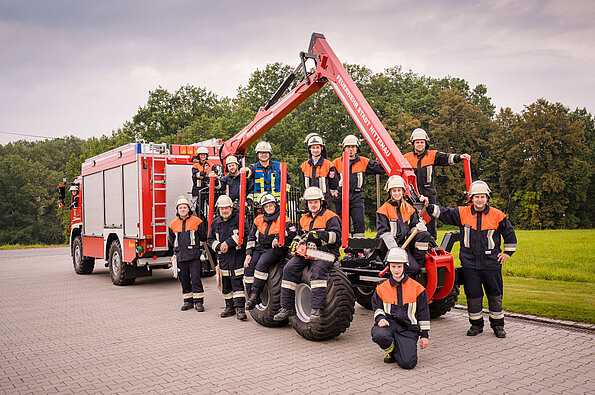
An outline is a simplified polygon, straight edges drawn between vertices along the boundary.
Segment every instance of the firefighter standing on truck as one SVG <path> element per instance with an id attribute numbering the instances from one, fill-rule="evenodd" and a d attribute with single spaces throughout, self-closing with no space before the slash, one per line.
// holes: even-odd
<path id="1" fill-rule="evenodd" d="M 308 160 L 302 163 L 301 168 L 305 188 L 312 186 L 319 187 L 322 191 L 327 202 L 331 202 L 331 190 L 336 190 L 338 182 L 337 171 L 328 158 L 324 142 L 321 136 L 316 133 L 310 133 L 305 140 L 310 156 Z"/>
<path id="2" fill-rule="evenodd" d="M 239 245 L 239 226 L 240 220 L 238 210 L 233 207 L 233 203 L 230 197 L 226 195 L 221 195 L 215 204 L 220 214 L 212 222 L 208 232 L 207 243 L 216 252 L 222 280 L 222 291 L 225 302 L 225 310 L 219 315 L 223 318 L 237 315 L 237 319 L 246 321 L 247 317 L 245 311 L 245 295 L 243 281 L 244 270 L 243 263 L 245 255 L 245 248 L 243 243 Z"/>
<path id="3" fill-rule="evenodd" d="M 400 367 L 406 369 L 413 369 L 417 364 L 417 342 L 420 337 L 420 348 L 425 349 L 429 343 L 430 317 L 427 294 L 423 286 L 405 274 L 405 267 L 408 263 L 408 253 L 399 247 L 390 249 L 387 255 L 386 262 L 389 266 L 391 277 L 377 286 L 371 300 L 375 323 L 371 331 L 372 339 L 386 352 L 385 363 L 392 363 L 397 362 Z"/>
<path id="4" fill-rule="evenodd" d="M 426 132 L 422 128 L 417 128 L 412 132 L 409 143 L 413 145 L 414 151 L 406 154 L 404 156 L 412 167 L 416 176 L 417 182 L 418 193 L 429 198 L 430 203 L 436 204 L 436 188 L 434 182 L 434 166 L 447 166 L 461 161 L 465 159 L 470 160 L 470 155 L 466 154 L 451 154 L 428 149 L 430 140 Z M 437 238 L 436 222 L 433 218 L 427 225 L 428 230 L 435 239 Z"/>
<path id="5" fill-rule="evenodd" d="M 284 260 L 288 252 L 287 246 L 279 246 L 279 241 L 281 212 L 280 207 L 275 198 L 272 194 L 266 194 L 261 197 L 260 204 L 264 212 L 256 217 L 248 238 L 246 256 L 244 263 L 245 273 L 244 280 L 246 287 L 246 291 L 249 299 L 245 307 L 249 310 L 253 309 L 260 301 L 260 295 L 268 278 L 270 270 L 274 265 Z M 297 231 L 296 227 L 286 215 L 285 232 L 285 240 L 290 241 L 296 236 Z"/>
<path id="6" fill-rule="evenodd" d="M 205 193 L 209 186 L 209 175 L 211 172 L 211 165 L 208 161 L 209 152 L 207 147 L 198 147 L 196 156 L 193 158 L 192 179 L 193 184 L 191 193 L 194 201 L 198 216 L 204 216 L 206 212 L 206 208 L 208 204 L 208 193 Z"/>
<path id="7" fill-rule="evenodd" d="M 188 310 L 194 308 L 199 312 L 204 312 L 204 291 L 201 279 L 201 263 L 200 258 L 201 254 L 200 243 L 206 240 L 206 230 L 205 223 L 199 218 L 193 215 L 190 207 L 190 203 L 186 197 L 180 195 L 176 202 L 177 218 L 170 222 L 169 227 L 169 245 L 173 252 L 173 259 L 177 260 L 178 273 L 178 277 L 181 284 L 184 302 L 181 308 L 182 311 Z"/>
<path id="8" fill-rule="evenodd" d="M 260 197 L 267 193 L 271 193 L 276 199 L 280 199 L 281 182 L 280 163 L 276 161 L 271 161 L 270 157 L 272 150 L 271 146 L 268 142 L 262 141 L 256 145 L 255 150 L 258 156 L 259 161 L 246 168 L 242 168 L 240 172 L 247 172 L 247 179 L 254 182 L 253 197 L 253 201 L 260 201 Z M 291 181 L 289 173 L 287 176 L 287 189 L 289 189 Z"/>
<path id="9" fill-rule="evenodd" d="M 238 159 L 234 156 L 229 156 L 225 161 L 228 174 L 221 178 L 216 185 L 216 188 L 225 190 L 225 194 L 229 196 L 234 203 L 234 207 L 238 208 L 238 206 L 240 199 L 240 194 L 241 174 L 239 170 L 240 169 Z M 246 198 L 245 203 L 247 207 L 252 206 L 252 194 L 253 186 L 251 180 L 247 179 L 246 184 Z"/>
<path id="10" fill-rule="evenodd" d="M 274 317 L 274 321 L 282 321 L 295 314 L 295 291 L 303 270 L 307 265 L 311 265 L 310 285 L 311 289 L 311 307 L 310 322 L 319 320 L 326 303 L 328 272 L 334 262 L 320 259 L 307 259 L 301 256 L 294 255 L 284 267 L 281 288 L 281 309 Z M 317 187 L 309 187 L 304 193 L 303 199 L 309 211 L 300 220 L 301 236 L 307 235 L 305 241 L 311 249 L 315 244 L 318 249 L 329 253 L 336 260 L 340 255 L 339 250 L 341 239 L 341 222 L 338 216 L 327 208 L 322 191 Z"/>
<path id="11" fill-rule="evenodd" d="M 385 188 L 389 193 L 389 200 L 380 207 L 376 214 L 377 237 L 383 240 L 385 245 L 388 250 L 402 245 L 411 233 L 417 228 L 419 231 L 414 237 L 406 248 L 408 255 L 408 264 L 406 267 L 407 274 L 416 274 L 421 268 L 425 262 L 425 256 L 429 248 L 432 238 L 423 222 L 419 217 L 417 211 L 414 207 L 404 200 L 404 196 L 406 188 L 404 179 L 398 175 L 393 175 L 388 180 Z"/>
<path id="12" fill-rule="evenodd" d="M 484 289 L 488 300 L 490 325 L 498 338 L 506 337 L 502 299 L 503 292 L 502 265 L 516 250 L 517 241 L 515 232 L 509 220 L 503 212 L 487 205 L 491 191 L 485 181 L 476 181 L 471 184 L 467 193 L 471 196 L 472 206 L 449 208 L 443 207 L 429 203 L 427 197 L 420 198 L 426 203 L 428 213 L 446 224 L 459 226 L 461 238 L 459 255 L 463 272 L 464 289 L 467 301 L 469 319 L 471 326 L 467 332 L 467 336 L 474 336 L 482 332 L 484 323 L 482 312 L 482 305 Z M 502 237 L 504 241 L 503 250 L 500 249 Z"/>
<path id="13" fill-rule="evenodd" d="M 380 163 L 358 155 L 360 151 L 360 141 L 355 135 L 349 135 L 344 138 L 342 144 L 344 151 L 348 151 L 350 164 L 349 185 L 349 212 L 353 225 L 353 237 L 358 238 L 365 238 L 365 231 L 364 180 L 366 175 L 371 174 L 385 174 L 385 170 Z M 335 209 L 340 218 L 342 215 L 342 197 L 341 193 L 344 176 L 343 171 L 343 159 L 342 156 L 333 161 L 332 164 L 341 175 L 338 190 L 332 192 L 334 199 Z"/>

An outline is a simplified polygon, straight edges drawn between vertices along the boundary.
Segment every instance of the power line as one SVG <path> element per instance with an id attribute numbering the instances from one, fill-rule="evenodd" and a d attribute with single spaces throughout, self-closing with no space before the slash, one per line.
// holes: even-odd
<path id="1" fill-rule="evenodd" d="M 29 134 L 20 133 L 12 132 L 8 132 L 0 131 L 0 134 L 6 134 L 22 136 L 31 137 L 42 138 L 47 139 L 56 138 L 54 137 L 44 136 Z"/>

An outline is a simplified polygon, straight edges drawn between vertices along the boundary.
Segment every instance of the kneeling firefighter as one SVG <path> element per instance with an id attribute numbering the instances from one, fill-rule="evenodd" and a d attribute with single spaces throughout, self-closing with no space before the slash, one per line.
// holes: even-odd
<path id="1" fill-rule="evenodd" d="M 322 310 L 325 306 L 327 288 L 328 272 L 334 261 L 319 259 L 308 259 L 304 256 L 294 255 L 284 267 L 281 288 L 281 309 L 274 317 L 274 321 L 282 321 L 295 314 L 295 291 L 303 270 L 310 263 L 312 270 L 310 279 L 311 289 L 311 308 L 310 322 L 319 320 Z M 341 239 L 341 222 L 337 214 L 326 208 L 323 191 L 317 187 L 308 187 L 304 193 L 303 199 L 307 205 L 308 212 L 300 220 L 300 233 L 293 242 L 306 243 L 309 248 L 319 249 L 328 253 L 336 260 L 340 255 L 339 250 Z"/>
<path id="2" fill-rule="evenodd" d="M 376 214 L 377 237 L 383 240 L 385 245 L 389 250 L 402 245 L 410 234 L 417 228 L 419 232 L 414 237 L 406 248 L 409 257 L 406 272 L 409 274 L 417 274 L 425 262 L 425 256 L 431 243 L 433 243 L 432 238 L 425 225 L 420 219 L 416 209 L 410 204 L 404 200 L 404 196 L 406 188 L 404 179 L 398 175 L 393 175 L 388 180 L 385 188 L 389 193 L 389 200 L 380 207 Z"/>
<path id="3" fill-rule="evenodd" d="M 221 195 L 215 204 L 220 214 L 212 222 L 208 232 L 207 243 L 217 254 L 218 263 L 222 279 L 222 291 L 225 302 L 225 309 L 221 314 L 222 318 L 229 317 L 237 314 L 238 320 L 246 320 L 247 318 L 245 311 L 245 296 L 243 282 L 244 269 L 243 264 L 245 253 L 245 249 L 244 244 L 239 244 L 239 221 L 245 219 L 240 219 L 237 209 L 233 208 L 233 203 L 230 197 L 226 195 Z"/>
<path id="4" fill-rule="evenodd" d="M 277 263 L 282 261 L 287 256 L 288 248 L 279 246 L 280 222 L 280 207 L 275 198 L 272 194 L 264 194 L 260 200 L 260 205 L 264 212 L 256 217 L 249 236 L 248 237 L 246 256 L 244 263 L 245 273 L 244 280 L 246 287 L 246 292 L 250 297 L 246 305 L 247 310 L 253 309 L 260 301 L 260 295 L 268 278 L 271 267 Z M 291 241 L 297 235 L 297 228 L 286 215 L 285 232 L 286 240 Z"/>

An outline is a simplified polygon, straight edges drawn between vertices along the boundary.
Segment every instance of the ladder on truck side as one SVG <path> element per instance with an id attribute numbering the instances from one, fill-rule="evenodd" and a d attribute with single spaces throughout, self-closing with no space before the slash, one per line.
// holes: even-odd
<path id="1" fill-rule="evenodd" d="M 152 191 L 152 222 L 153 244 L 153 251 L 166 251 L 169 249 L 168 242 L 168 233 L 166 213 L 166 174 L 167 152 L 166 144 L 156 144 L 150 143 L 149 151 L 152 152 L 151 181 Z"/>

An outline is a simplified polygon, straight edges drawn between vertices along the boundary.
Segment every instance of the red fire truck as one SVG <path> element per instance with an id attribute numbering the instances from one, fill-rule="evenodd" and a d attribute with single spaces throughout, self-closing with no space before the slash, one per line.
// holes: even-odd
<path id="1" fill-rule="evenodd" d="M 199 146 L 206 146 L 209 150 L 209 161 L 214 165 L 219 163 L 220 140 L 209 140 L 197 145 L 188 146 L 159 144 L 140 142 L 128 144 L 88 159 L 82 165 L 81 174 L 72 184 L 71 190 L 78 189 L 78 205 L 71 204 L 70 242 L 74 268 L 77 274 L 88 274 L 93 271 L 96 259 L 105 259 L 113 284 L 126 285 L 134 283 L 137 277 L 151 276 L 153 269 L 171 267 L 171 253 L 168 246 L 168 224 L 175 216 L 175 201 L 178 196 L 187 196 L 190 200 L 192 160 Z M 203 257 L 203 275 L 213 274 L 215 269 L 207 252 Z M 60 186 L 61 205 L 64 206 L 65 184 Z"/>

